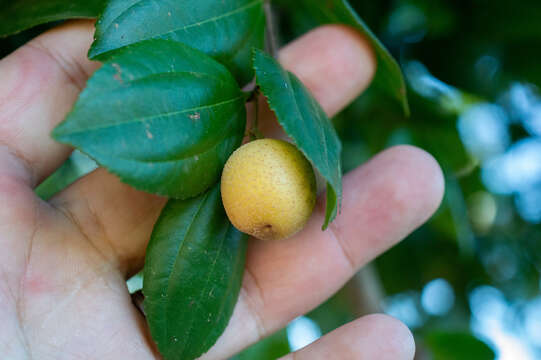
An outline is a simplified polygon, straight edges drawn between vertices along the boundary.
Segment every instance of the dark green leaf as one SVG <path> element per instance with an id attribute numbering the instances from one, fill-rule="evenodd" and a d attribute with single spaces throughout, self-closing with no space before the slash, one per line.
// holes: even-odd
<path id="1" fill-rule="evenodd" d="M 244 268 L 247 236 L 236 230 L 228 220 L 222 205 L 218 184 L 206 193 L 196 198 L 184 201 L 172 200 L 168 203 L 156 225 L 147 250 L 145 267 L 143 292 L 145 296 L 144 306 L 152 335 L 165 359 L 193 359 L 205 352 L 213 345 L 228 324 L 240 290 Z"/>
<path id="2" fill-rule="evenodd" d="M 282 68 L 279 63 L 262 51 L 256 50 L 254 54 L 254 65 L 256 72 L 257 83 L 268 100 L 270 107 L 275 112 L 279 122 L 286 132 L 327 181 L 327 204 L 324 230 L 336 216 L 342 193 L 342 176 L 340 155 L 341 151 L 341 143 L 332 124 L 321 107 L 303 84 L 296 76 Z"/>
<path id="3" fill-rule="evenodd" d="M 462 332 L 448 332 L 440 331 L 429 333 L 424 340 L 428 348 L 431 352 L 434 360 L 463 360 L 467 359 L 484 360 L 495 360 L 495 353 L 489 346 L 482 341 L 471 334 Z"/>
<path id="4" fill-rule="evenodd" d="M 384 46 L 377 38 L 350 5 L 347 0 L 299 0 L 295 1 L 285 0 L 278 0 L 277 2 L 288 11 L 295 12 L 309 18 L 319 24 L 325 24 L 336 23 L 349 25 L 365 35 L 372 45 L 375 51 L 378 65 L 374 81 L 374 85 L 401 103 L 406 115 L 409 115 L 409 107 L 406 95 L 406 89 L 405 82 L 400 67 Z"/>
<path id="5" fill-rule="evenodd" d="M 83 1 L 79 0 L 72 1 L 60 0 L 0 0 L 0 37 L 16 33 L 34 26 L 48 22 L 72 18 L 90 18 L 97 17 L 104 6 L 105 0 L 87 0 Z"/>
<path id="6" fill-rule="evenodd" d="M 73 145 L 89 155 L 127 183 L 141 190 L 176 198 L 188 198 L 203 192 L 216 182 L 228 157 L 241 143 L 246 123 L 245 98 L 235 80 L 225 67 L 206 55 L 183 44 L 165 40 L 149 40 L 119 50 L 93 77 L 66 120 L 56 128 L 53 134 L 57 140 Z"/>
<path id="7" fill-rule="evenodd" d="M 252 79 L 251 54 L 252 47 L 261 48 L 264 42 L 264 23 L 263 0 L 233 0 L 221 1 L 207 0 L 185 1 L 145 0 L 111 0 L 96 26 L 96 40 L 90 51 L 89 56 L 95 58 L 109 51 L 144 40 L 154 38 L 163 38 L 185 43 L 210 55 L 229 68 L 239 81 L 244 84 Z"/>

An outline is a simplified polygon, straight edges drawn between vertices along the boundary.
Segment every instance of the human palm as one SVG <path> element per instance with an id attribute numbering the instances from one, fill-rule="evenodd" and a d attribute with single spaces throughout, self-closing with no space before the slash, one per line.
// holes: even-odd
<path id="1" fill-rule="evenodd" d="M 127 278 L 141 269 L 148 239 L 165 199 L 137 191 L 122 183 L 103 169 L 97 169 L 45 203 L 34 195 L 34 188 L 64 162 L 72 149 L 51 140 L 49 133 L 64 118 L 90 75 L 100 65 L 85 59 L 92 36 L 92 22 L 78 21 L 68 23 L 37 38 L 0 62 L 0 240 L 0 352 L 2 359 L 159 359 L 149 334 L 144 317 L 133 304 L 125 284 Z M 203 359 L 224 359 L 282 327 L 295 317 L 307 312 L 333 294 L 362 266 L 427 220 L 441 201 L 443 182 L 439 167 L 429 155 L 415 148 L 404 146 L 388 149 L 345 177 L 342 212 L 326 232 L 321 231 L 324 206 L 318 206 L 306 228 L 294 238 L 278 242 L 251 241 L 248 252 L 246 273 L 236 309 L 225 333 Z M 331 116 L 357 96 L 369 83 L 376 68 L 369 45 L 356 33 L 344 27 L 328 26 L 311 32 L 282 50 L 280 57 L 282 64 L 301 78 Z M 410 332 L 397 321 L 381 314 L 361 318 L 333 332 L 294 355 L 299 359 L 413 359 L 414 346 Z M 270 136 L 282 136 L 268 108 L 261 109 L 263 131 Z"/>

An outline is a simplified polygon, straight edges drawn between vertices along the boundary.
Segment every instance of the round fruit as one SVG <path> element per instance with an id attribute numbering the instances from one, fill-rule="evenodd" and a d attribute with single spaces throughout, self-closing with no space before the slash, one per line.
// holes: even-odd
<path id="1" fill-rule="evenodd" d="M 228 160 L 224 168 L 221 181 L 221 191 L 223 203 L 227 214 L 233 225 L 241 231 L 263 240 L 283 239 L 291 236 L 303 228 L 312 213 L 316 200 L 316 182 L 314 172 L 310 163 L 298 149 L 293 145 L 284 141 L 272 139 L 263 139 L 248 143 L 236 150 Z"/>

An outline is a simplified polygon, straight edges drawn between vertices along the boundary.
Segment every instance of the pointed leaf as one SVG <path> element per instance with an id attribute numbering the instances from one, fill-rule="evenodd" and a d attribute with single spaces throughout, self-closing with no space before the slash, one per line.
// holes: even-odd
<path id="1" fill-rule="evenodd" d="M 149 40 L 120 50 L 92 77 L 68 118 L 54 130 L 53 135 L 57 140 L 77 147 L 129 184 L 144 191 L 177 198 L 186 198 L 194 196 L 204 191 L 216 182 L 229 155 L 240 145 L 244 132 L 246 119 L 244 95 L 227 69 L 206 55 L 185 45 L 167 40 Z"/>
<path id="2" fill-rule="evenodd" d="M 178 359 L 189 360 L 198 357 L 213 345 L 227 326 L 237 300 L 241 285 L 244 268 L 247 236 L 236 230 L 230 223 L 223 208 L 218 185 L 201 196 L 187 200 L 171 200 L 164 209 L 156 225 L 147 250 L 144 277 L 143 292 L 145 296 L 144 306 L 152 336 L 165 359 Z"/>
<path id="3" fill-rule="evenodd" d="M 97 17 L 102 10 L 105 4 L 105 0 L 75 0 L 71 1 L 61 0 L 0 0 L 0 37 L 16 33 L 27 29 L 37 25 L 59 20 L 75 18 L 90 18 Z"/>
<path id="4" fill-rule="evenodd" d="M 111 0 L 96 26 L 96 40 L 89 53 L 90 58 L 103 57 L 109 51 L 147 39 L 157 38 L 168 39 L 184 43 L 200 50 L 213 57 L 230 69 L 242 85 L 253 78 L 251 63 L 251 47 L 262 48 L 264 41 L 264 23 L 263 0 L 233 0 L 221 1 L 207 0 L 185 1 L 147 0 Z"/>
<path id="5" fill-rule="evenodd" d="M 375 77 L 373 84 L 382 91 L 398 101 L 401 105 L 407 117 L 409 114 L 409 107 L 406 92 L 405 82 L 400 67 L 385 47 L 378 39 L 363 21 L 351 6 L 347 0 L 300 0 L 296 1 L 284 0 L 274 0 L 281 6 L 286 9 L 286 13 L 296 13 L 308 19 L 316 25 L 329 24 L 345 24 L 354 28 L 364 35 L 370 42 L 375 52 L 378 64 Z"/>
<path id="6" fill-rule="evenodd" d="M 327 198 L 326 217 L 323 229 L 336 217 L 342 193 L 342 176 L 340 155 L 341 151 L 341 143 L 332 124 L 319 104 L 302 83 L 295 75 L 283 69 L 279 63 L 262 51 L 256 50 L 254 54 L 254 65 L 256 73 L 256 80 L 263 93 L 267 97 L 270 107 L 275 113 L 279 122 L 286 132 L 294 141 L 297 146 L 318 170 L 327 181 Z"/>

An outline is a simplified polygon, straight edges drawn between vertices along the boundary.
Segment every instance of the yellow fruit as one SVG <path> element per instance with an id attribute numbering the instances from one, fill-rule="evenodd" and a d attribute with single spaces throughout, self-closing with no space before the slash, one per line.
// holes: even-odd
<path id="1" fill-rule="evenodd" d="M 241 231 L 263 240 L 283 239 L 291 236 L 303 228 L 312 213 L 316 200 L 316 182 L 314 172 L 310 163 L 295 146 L 284 141 L 272 139 L 263 139 L 248 143 L 236 150 L 228 160 L 224 168 L 221 181 L 221 191 L 223 203 L 227 214 L 233 225 Z"/>

